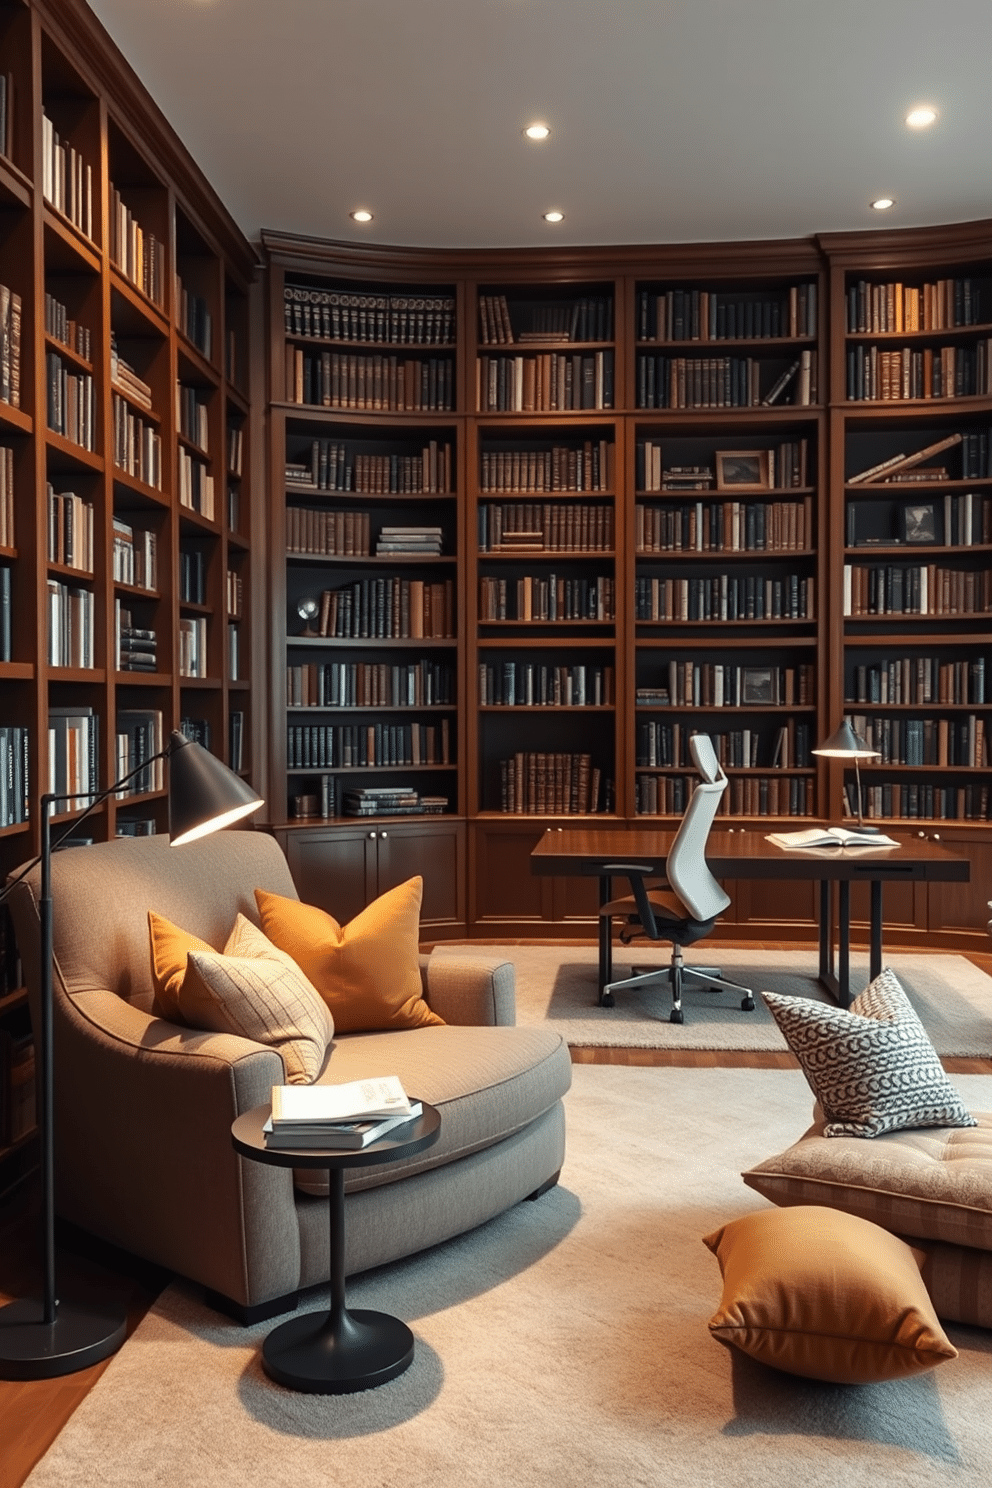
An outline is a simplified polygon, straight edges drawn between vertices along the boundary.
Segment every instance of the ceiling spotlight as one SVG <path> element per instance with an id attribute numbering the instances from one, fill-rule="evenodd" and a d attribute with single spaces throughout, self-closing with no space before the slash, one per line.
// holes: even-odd
<path id="1" fill-rule="evenodd" d="M 547 139 L 551 132 L 549 126 L 543 123 L 535 122 L 526 128 L 523 132 L 528 139 L 535 141 L 542 141 Z"/>
<path id="2" fill-rule="evenodd" d="M 905 120 L 906 124 L 913 128 L 925 128 L 935 122 L 937 115 L 935 110 L 929 106 L 918 106 L 910 111 Z"/>
<path id="3" fill-rule="evenodd" d="M 549 223 L 558 223 L 562 221 L 564 217 L 563 212 L 556 210 L 552 210 L 543 214 L 544 220 Z"/>
<path id="4" fill-rule="evenodd" d="M 881 197 L 874 200 L 870 203 L 871 207 L 875 210 L 882 211 L 891 208 L 894 204 L 894 199 L 887 197 Z"/>
<path id="5" fill-rule="evenodd" d="M 366 209 L 356 209 L 350 213 L 350 216 L 355 222 L 363 224 L 373 221 L 373 213 Z"/>

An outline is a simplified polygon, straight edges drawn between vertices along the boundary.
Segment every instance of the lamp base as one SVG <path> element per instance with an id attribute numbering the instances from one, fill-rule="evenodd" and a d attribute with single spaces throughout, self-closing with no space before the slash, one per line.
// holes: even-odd
<path id="1" fill-rule="evenodd" d="M 879 826 L 872 824 L 867 824 L 859 823 L 856 829 L 859 834 L 872 835 L 880 834 L 882 830 Z"/>
<path id="2" fill-rule="evenodd" d="M 61 1302 L 57 1304 L 55 1322 L 48 1324 L 43 1321 L 43 1304 L 38 1298 L 18 1300 L 0 1309 L 0 1378 L 10 1380 L 33 1380 L 54 1378 L 77 1372 L 107 1358 L 118 1350 L 126 1336 L 126 1315 L 122 1305 L 114 1301 Z"/>

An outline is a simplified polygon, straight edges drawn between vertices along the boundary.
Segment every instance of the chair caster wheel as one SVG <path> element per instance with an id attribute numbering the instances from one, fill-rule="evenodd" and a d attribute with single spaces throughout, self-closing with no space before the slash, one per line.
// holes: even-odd
<path id="1" fill-rule="evenodd" d="M 755 1000 L 751 997 L 742 998 L 741 1007 L 742 1011 L 750 1012 L 755 1010 Z"/>
<path id="2" fill-rule="evenodd" d="M 673 1024 L 684 1024 L 684 1018 L 683 1011 L 679 1008 L 672 1008 L 670 1015 L 670 1022 Z"/>
<path id="3" fill-rule="evenodd" d="M 615 1000 L 613 994 L 609 992 L 604 992 L 600 994 L 599 1005 L 603 1007 L 611 1007 L 615 1006 Z"/>

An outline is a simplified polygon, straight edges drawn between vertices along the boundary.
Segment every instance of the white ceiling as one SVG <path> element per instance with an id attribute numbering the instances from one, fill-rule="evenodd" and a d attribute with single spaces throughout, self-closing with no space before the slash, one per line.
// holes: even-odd
<path id="1" fill-rule="evenodd" d="M 329 238 L 431 246 L 636 243 L 802 236 L 818 231 L 919 225 L 992 217 L 989 85 L 992 36 L 991 0 L 575 0 L 89 0 L 95 10 L 249 238 L 265 227 Z M 922 101 L 939 108 L 938 124 L 921 134 L 903 124 L 909 108 Z M 544 146 L 525 142 L 521 130 L 539 118 L 554 131 Z M 348 211 L 367 204 L 376 214 L 371 226 L 357 228 Z M 884 194 L 897 201 L 886 215 L 871 211 L 869 201 Z M 565 211 L 565 222 L 550 228 L 541 213 L 555 206 Z"/>

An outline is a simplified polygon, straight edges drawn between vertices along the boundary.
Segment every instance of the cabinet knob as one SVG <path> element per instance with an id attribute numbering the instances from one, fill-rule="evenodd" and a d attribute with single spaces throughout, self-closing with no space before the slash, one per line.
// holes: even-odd
<path id="1" fill-rule="evenodd" d="M 388 834 L 384 829 L 381 833 L 381 838 L 386 839 L 388 835 Z"/>
<path id="2" fill-rule="evenodd" d="M 369 835 L 370 839 L 376 839 L 377 835 L 377 831 L 370 831 Z"/>
<path id="3" fill-rule="evenodd" d="M 938 843 L 941 839 L 940 833 L 935 832 L 933 835 L 933 841 Z"/>

